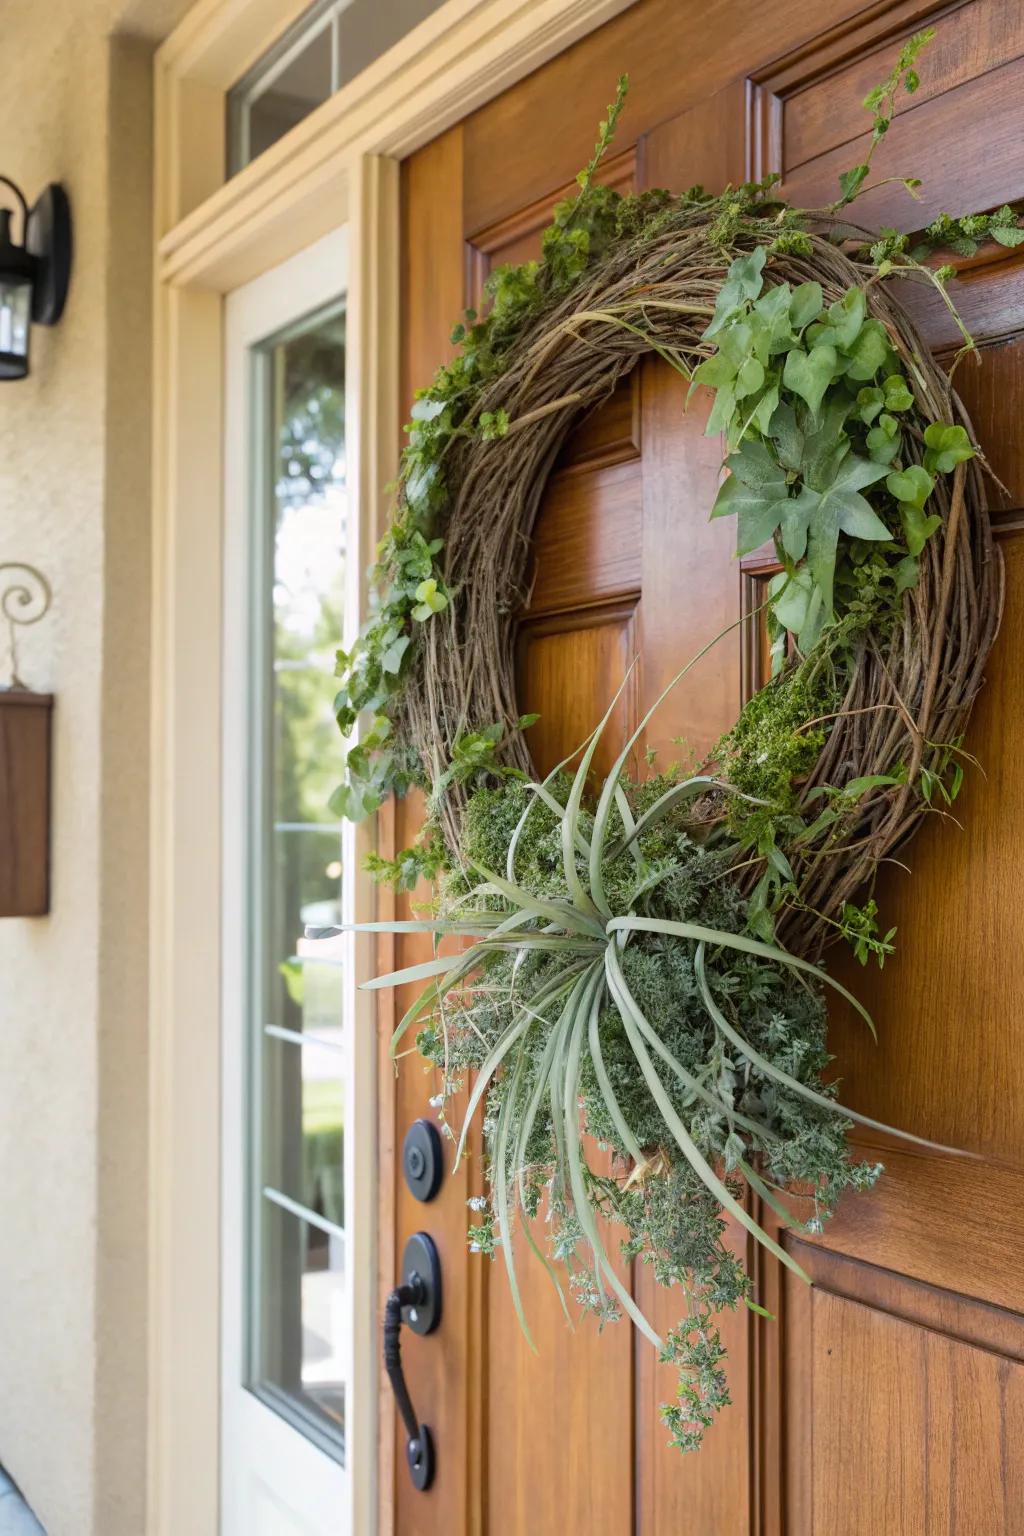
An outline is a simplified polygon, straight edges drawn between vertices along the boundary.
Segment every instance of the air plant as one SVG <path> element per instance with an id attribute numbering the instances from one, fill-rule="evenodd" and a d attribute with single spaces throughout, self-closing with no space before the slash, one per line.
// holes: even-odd
<path id="1" fill-rule="evenodd" d="M 361 925 L 366 929 L 470 941 L 457 954 L 436 956 L 368 982 L 370 989 L 426 983 L 393 1034 L 393 1054 L 413 1025 L 427 1023 L 419 1042 L 445 1069 L 445 1097 L 462 1068 L 475 1069 L 455 1161 L 462 1159 L 472 1118 L 484 1105 L 492 1217 L 520 1325 L 533 1346 L 519 1288 L 512 1236 L 515 1214 L 566 1303 L 557 1272 L 529 1227 L 546 1189 L 560 1257 L 586 1255 L 589 1299 L 604 1318 L 625 1312 L 656 1348 L 685 1367 L 680 1403 L 663 1410 L 679 1445 L 697 1445 L 715 1408 L 728 1399 L 713 1311 L 742 1300 L 756 1310 L 751 1284 L 722 1244 L 724 1212 L 798 1277 L 809 1279 L 795 1257 L 760 1225 L 742 1196 L 744 1185 L 786 1223 L 817 1231 L 843 1188 L 870 1186 L 881 1168 L 852 1162 L 845 1138 L 851 1121 L 882 1132 L 890 1128 L 839 1104 L 824 1082 L 824 987 L 841 995 L 874 1031 L 869 1015 L 853 995 L 822 967 L 743 931 L 745 905 L 728 867 L 733 854 L 722 820 L 707 810 L 738 791 L 709 772 L 646 789 L 625 777 L 626 764 L 654 709 L 632 733 L 601 786 L 593 812 L 584 806 L 594 758 L 615 703 L 583 747 L 572 778 L 561 763 L 544 781 L 502 786 L 501 796 L 517 795 L 523 806 L 506 845 L 503 873 L 479 861 L 471 845 L 432 918 Z M 625 1221 L 646 1257 L 687 1291 L 687 1318 L 666 1343 L 641 1311 L 608 1254 L 601 1231 L 609 1215 Z M 652 1181 L 664 1180 L 675 1169 L 678 1188 L 706 1217 L 695 1265 L 692 1242 L 652 1233 L 649 1214 Z M 679 1012 L 686 1015 L 686 1049 L 676 1049 L 629 977 L 641 961 L 682 977 Z M 589 1166 L 584 1138 L 596 1125 L 621 1161 L 623 1182 L 599 1176 Z M 552 866 L 549 877 L 524 876 L 522 849 L 539 817 Z M 680 884 L 696 879 L 707 911 L 693 912 Z M 800 1184 L 815 1211 L 808 1223 L 793 1215 Z M 736 1006 L 748 1000 L 747 1028 Z"/>

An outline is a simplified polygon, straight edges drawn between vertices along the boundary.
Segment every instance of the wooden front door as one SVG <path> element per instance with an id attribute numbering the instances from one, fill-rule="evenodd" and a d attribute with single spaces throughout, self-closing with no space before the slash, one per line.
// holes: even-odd
<path id="1" fill-rule="evenodd" d="M 673 1394 L 674 1375 L 627 1326 L 567 1333 L 547 1279 L 522 1262 L 525 1303 L 541 1353 L 534 1358 L 520 1336 L 500 1268 L 466 1252 L 467 1200 L 483 1183 L 479 1148 L 429 1207 L 407 1194 L 395 1151 L 437 1087 L 414 1056 L 382 1074 L 385 1169 L 382 1282 L 388 1286 L 407 1235 L 428 1229 L 441 1247 L 447 1298 L 441 1331 L 405 1347 L 413 1399 L 437 1438 L 437 1482 L 427 1495 L 411 1488 L 386 1387 L 382 1405 L 384 1523 L 402 1536 L 550 1536 L 556 1533 L 837 1536 L 997 1536 L 1024 1532 L 1024 1069 L 1018 1035 L 1024 1000 L 1019 961 L 1023 888 L 1015 821 L 1024 803 L 1024 719 L 1015 682 L 1017 647 L 1024 639 L 1024 258 L 999 248 L 968 262 L 957 300 L 981 348 L 981 367 L 965 364 L 957 378 L 983 444 L 1008 491 L 994 502 L 1008 580 L 1007 616 L 969 742 L 984 764 L 959 801 L 966 831 L 934 819 L 909 849 L 912 877 L 893 869 L 877 892 L 886 922 L 898 924 L 898 952 L 883 973 L 847 976 L 879 1020 L 879 1044 L 837 1013 L 832 1036 L 848 1101 L 872 1116 L 980 1154 L 970 1163 L 885 1147 L 886 1174 L 873 1194 L 851 1198 L 820 1243 L 786 1238 L 817 1283 L 809 1290 L 745 1249 L 776 1322 L 727 1317 L 732 1403 L 697 1456 L 669 1450 L 656 1405 Z M 863 94 L 888 71 L 898 40 L 932 16 L 923 3 L 783 0 L 769 6 L 644 0 L 414 155 L 404 166 L 404 403 L 448 353 L 450 328 L 494 264 L 534 253 L 553 204 L 588 157 L 598 119 L 623 69 L 632 87 L 607 175 L 620 187 L 720 185 L 780 169 L 792 200 L 813 207 L 833 197 L 838 171 L 862 159 Z M 679 665 L 731 619 L 758 605 L 764 569 L 732 560 L 731 527 L 707 521 L 719 475 L 721 444 L 702 437 L 705 410 L 660 363 L 648 362 L 574 435 L 552 477 L 536 532 L 540 573 L 519 635 L 522 707 L 542 714 L 531 743 L 543 769 L 590 730 L 636 652 L 643 659 L 617 725 L 626 730 Z M 1016 0 L 970 0 L 934 11 L 939 34 L 877 160 L 878 172 L 922 175 L 922 203 L 886 187 L 862 206 L 872 222 L 907 227 L 1024 198 L 1024 13 Z M 650 744 L 668 757 L 707 749 L 758 681 L 757 636 L 722 643 L 658 718 Z M 925 301 L 916 310 L 929 345 L 950 356 L 958 339 L 942 306 Z M 630 1279 L 656 1321 L 675 1322 L 674 1302 L 638 1270 Z M 405 802 L 390 829 L 399 848 L 414 834 L 418 807 Z M 402 940 L 381 962 L 411 963 L 417 946 Z"/>

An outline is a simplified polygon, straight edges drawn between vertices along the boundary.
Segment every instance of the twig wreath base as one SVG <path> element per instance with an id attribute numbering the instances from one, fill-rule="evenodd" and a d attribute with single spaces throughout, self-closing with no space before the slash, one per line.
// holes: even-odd
<path id="1" fill-rule="evenodd" d="M 892 230 L 877 239 L 847 223 L 843 210 L 867 181 L 870 159 L 843 175 L 837 205 L 814 214 L 788 208 L 767 181 L 723 193 L 618 195 L 592 182 L 623 102 L 623 82 L 575 201 L 559 207 L 540 261 L 492 275 L 489 312 L 455 328 L 460 351 L 416 402 L 394 523 L 381 549 L 378 611 L 351 654 L 339 656 L 338 720 L 347 734 L 365 714 L 374 718 L 352 750 L 334 808 L 357 818 L 414 783 L 427 791 L 427 833 L 384 872 L 410 889 L 424 872 L 439 879 L 429 914 L 375 927 L 433 935 L 436 955 L 371 984 L 425 983 L 394 1035 L 393 1050 L 415 1025 L 420 1051 L 441 1069 L 440 1119 L 454 1090 L 471 1080 L 460 1155 L 475 1111 L 483 1110 L 489 1194 L 473 1202 L 472 1247 L 503 1258 L 519 1320 L 529 1337 L 516 1274 L 516 1226 L 569 1307 L 562 1284 L 603 1322 L 625 1313 L 681 1374 L 678 1399 L 661 1410 L 677 1447 L 694 1450 L 729 1395 L 717 1313 L 740 1304 L 763 1311 L 725 1235 L 726 1215 L 805 1280 L 797 1261 L 751 1214 L 766 1207 L 787 1227 L 818 1232 L 844 1190 L 870 1188 L 881 1168 L 853 1160 L 846 1139 L 852 1123 L 877 1124 L 840 1105 L 828 1077 L 825 997 L 831 989 L 872 1022 L 820 961 L 836 936 L 883 963 L 895 934 L 878 931 L 872 881 L 929 810 L 954 799 L 963 776 L 963 734 L 1000 621 L 1004 583 L 987 516 L 981 460 L 962 404 L 898 299 L 902 283 L 931 282 L 948 305 L 946 269 L 928 270 L 919 258 L 951 238 L 1024 243 L 1014 211 L 936 222 L 918 249 Z M 726 437 L 728 471 L 711 514 L 736 516 L 739 555 L 774 540 L 780 563 L 766 608 L 775 672 L 703 765 L 635 781 L 625 771 L 650 717 L 643 719 L 600 785 L 590 772 L 610 712 L 571 761 L 540 780 L 516 700 L 515 632 L 529 595 L 532 535 L 549 478 L 567 435 L 651 354 L 714 395 L 706 431 Z M 624 1258 L 644 1262 L 683 1298 L 680 1326 L 659 1338 L 603 1246 L 608 1222 L 625 1227 Z M 922 33 L 906 44 L 889 79 L 868 97 L 877 143 L 892 121 L 898 89 L 914 90 Z M 587 1162 L 586 1135 L 612 1149 L 611 1174 Z"/>
<path id="2" fill-rule="evenodd" d="M 665 209 L 653 232 L 628 240 L 510 348 L 505 371 L 480 396 L 479 412 L 508 416 L 508 434 L 490 441 L 472 437 L 453 442 L 447 474 L 454 492 L 445 526 L 444 578 L 451 600 L 424 628 L 409 685 L 404 689 L 399 732 L 422 758 L 431 785 L 441 781 L 460 737 L 482 722 L 501 722 L 505 761 L 535 779 L 516 696 L 515 633 L 528 596 L 532 532 L 552 467 L 567 436 L 647 354 L 667 355 L 689 376 L 714 349 L 704 336 L 732 259 L 774 235 L 770 218 L 726 252 L 710 238 L 717 210 L 682 204 Z M 807 801 L 819 787 L 888 773 L 897 761 L 908 765 L 906 784 L 884 788 L 864 801 L 823 858 L 809 850 L 799 884 L 800 907 L 779 929 L 801 953 L 816 954 L 832 932 L 827 922 L 871 880 L 879 862 L 902 843 L 929 807 L 912 788 L 922 767 L 935 769 L 946 745 L 961 738 L 999 622 L 1002 602 L 1002 565 L 993 552 L 981 468 L 975 459 L 935 486 L 928 508 L 942 523 L 921 554 L 917 586 L 904 596 L 902 619 L 888 636 L 865 635 L 840 708 L 803 791 Z M 826 308 L 853 288 L 866 288 L 868 312 L 882 323 L 913 389 L 914 404 L 904 417 L 903 464 L 921 464 L 928 423 L 959 423 L 973 437 L 969 420 L 946 375 L 932 358 L 894 293 L 822 234 L 810 233 L 808 254 L 773 256 L 765 273 L 772 284 L 820 283 Z M 468 784 L 451 783 L 438 811 L 449 848 L 459 848 Z"/>

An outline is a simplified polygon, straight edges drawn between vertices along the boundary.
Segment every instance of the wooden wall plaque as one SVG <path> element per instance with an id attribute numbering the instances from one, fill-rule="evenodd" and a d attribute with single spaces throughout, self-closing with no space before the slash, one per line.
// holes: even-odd
<path id="1" fill-rule="evenodd" d="M 49 910 L 51 721 L 53 697 L 19 688 L 0 689 L 0 918 L 45 915 Z"/>

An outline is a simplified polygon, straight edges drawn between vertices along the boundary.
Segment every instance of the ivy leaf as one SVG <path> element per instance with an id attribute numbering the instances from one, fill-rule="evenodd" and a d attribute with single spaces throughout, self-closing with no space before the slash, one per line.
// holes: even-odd
<path id="1" fill-rule="evenodd" d="M 381 657 L 381 665 L 384 671 L 391 675 L 397 675 L 400 670 L 403 657 L 411 641 L 411 636 L 405 635 L 400 635 L 386 648 Z"/>
<path id="2" fill-rule="evenodd" d="M 882 411 L 885 404 L 885 395 L 882 388 L 876 387 L 864 387 L 857 394 L 857 413 L 860 420 L 869 426 Z"/>
<path id="3" fill-rule="evenodd" d="M 806 530 L 807 561 L 821 594 L 826 615 L 832 614 L 834 577 L 839 533 L 870 541 L 888 541 L 893 536 L 859 491 L 876 482 L 885 474 L 885 467 L 850 454 L 841 462 L 832 485 L 821 493 L 805 485 L 793 506 L 798 509 L 797 517 Z M 790 535 L 798 543 L 800 535 L 795 521 Z"/>
<path id="4" fill-rule="evenodd" d="M 793 573 L 781 572 L 768 584 L 772 611 L 783 628 L 796 636 L 799 648 L 805 652 L 811 649 L 819 637 L 824 621 L 824 611 L 821 592 L 806 566 Z"/>
<path id="5" fill-rule="evenodd" d="M 912 465 L 904 470 L 890 473 L 886 480 L 886 488 L 895 499 L 920 511 L 933 490 L 935 482 L 933 476 L 919 465 Z"/>
<path id="6" fill-rule="evenodd" d="M 910 555 L 900 561 L 895 570 L 897 596 L 905 591 L 916 587 L 919 579 L 919 564 L 916 558 Z"/>
<path id="7" fill-rule="evenodd" d="M 823 296 L 821 285 L 816 282 L 807 282 L 798 286 L 793 292 L 790 305 L 790 321 L 795 330 L 802 330 L 819 316 L 823 307 Z"/>
<path id="8" fill-rule="evenodd" d="M 837 362 L 837 353 L 832 345 L 826 343 L 814 347 L 809 354 L 795 348 L 787 354 L 783 375 L 783 384 L 800 396 L 815 414 L 819 410 L 824 393 L 835 375 Z"/>
<path id="9" fill-rule="evenodd" d="M 854 286 L 828 308 L 829 329 L 833 334 L 827 338 L 844 351 L 848 351 L 855 343 L 865 322 L 867 310 L 866 299 L 863 290 Z"/>
<path id="10" fill-rule="evenodd" d="M 762 435 L 768 436 L 770 425 L 779 403 L 780 390 L 777 376 L 772 375 L 759 401 L 751 419 Z"/>
<path id="11" fill-rule="evenodd" d="M 760 390 L 764 382 L 765 371 L 763 366 L 756 357 L 751 356 L 747 358 L 737 373 L 734 393 L 737 400 L 742 399 Z"/>
<path id="12" fill-rule="evenodd" d="M 421 509 L 428 505 L 430 492 L 438 477 L 438 467 L 436 463 L 427 462 L 406 477 L 404 483 L 404 492 L 406 501 L 415 510 Z"/>
<path id="13" fill-rule="evenodd" d="M 854 199 L 869 172 L 869 166 L 865 164 L 860 164 L 839 174 L 839 181 L 841 192 L 841 203 L 848 203 Z"/>
<path id="14" fill-rule="evenodd" d="M 797 422 L 795 410 L 791 403 L 785 402 L 778 406 L 771 417 L 769 434 L 774 440 L 779 461 L 786 469 L 797 471 L 801 468 L 804 450 L 804 435 Z"/>
<path id="15" fill-rule="evenodd" d="M 443 611 L 448 605 L 448 596 L 439 587 L 437 579 L 429 578 L 419 584 L 414 593 L 418 601 L 412 612 L 412 617 L 419 622 L 426 622 L 433 614 Z"/>
<path id="16" fill-rule="evenodd" d="M 736 401 L 734 383 L 728 383 L 718 387 L 705 430 L 704 436 L 713 437 L 726 432 L 732 417 Z"/>
<path id="17" fill-rule="evenodd" d="M 917 557 L 921 552 L 928 539 L 941 525 L 941 518 L 936 515 L 926 515 L 918 506 L 902 501 L 899 509 L 908 551 L 911 557 Z"/>
<path id="18" fill-rule="evenodd" d="M 846 396 L 834 396 L 826 401 L 820 418 L 804 436 L 803 458 L 799 467 L 804 481 L 817 491 L 826 491 L 835 480 L 840 464 L 850 451 L 851 444 L 843 429 L 851 406 Z"/>
<path id="19" fill-rule="evenodd" d="M 904 378 L 899 374 L 886 377 L 883 384 L 886 410 L 890 412 L 900 412 L 910 409 L 913 404 L 913 396 Z"/>
<path id="20" fill-rule="evenodd" d="M 712 357 L 704 360 L 693 372 L 690 389 L 691 394 L 700 384 L 715 389 L 731 384 L 736 375 L 736 366 L 724 353 L 720 351 Z"/>
<path id="21" fill-rule="evenodd" d="M 742 556 L 758 548 L 770 539 L 779 525 L 788 496 L 788 486 L 785 474 L 763 443 L 746 439 L 738 451 L 727 458 L 726 467 L 731 473 L 720 489 L 711 514 L 712 518 L 735 514 L 737 518 L 737 554 Z"/>
<path id="22" fill-rule="evenodd" d="M 703 334 L 705 338 L 717 334 L 726 324 L 734 312 L 745 300 L 758 298 L 763 284 L 762 272 L 765 264 L 767 253 L 763 246 L 759 246 L 746 256 L 736 258 L 731 264 L 717 299 L 713 319 Z"/>
<path id="23" fill-rule="evenodd" d="M 887 332 L 879 320 L 871 319 L 864 322 L 855 340 L 848 350 L 850 362 L 847 372 L 850 379 L 869 380 L 874 378 L 889 356 L 891 351 Z"/>
<path id="24" fill-rule="evenodd" d="M 889 465 L 899 452 L 901 444 L 898 427 L 893 418 L 883 415 L 878 426 L 872 428 L 867 435 L 866 443 L 869 455 L 872 460 L 884 466 Z M 890 432 L 887 425 L 891 421 L 896 428 L 896 432 Z"/>
<path id="25" fill-rule="evenodd" d="M 794 339 L 791 320 L 792 302 L 791 290 L 788 283 L 781 283 L 771 288 L 757 300 L 754 306 L 754 315 L 763 323 L 758 327 L 755 337 L 758 355 L 762 361 L 787 349 Z"/>
<path id="26" fill-rule="evenodd" d="M 443 399 L 433 398 L 428 394 L 422 394 L 415 400 L 410 412 L 411 418 L 416 421 L 430 421 L 442 413 L 446 408 L 447 402 Z"/>
<path id="27" fill-rule="evenodd" d="M 964 428 L 939 422 L 930 424 L 925 430 L 924 437 L 926 448 L 924 462 L 927 470 L 948 473 L 958 464 L 975 456 L 975 451 Z"/>
<path id="28" fill-rule="evenodd" d="M 991 224 L 989 232 L 992 238 L 1005 247 L 1014 247 L 1024 244 L 1024 228 L 1013 226 Z"/>

